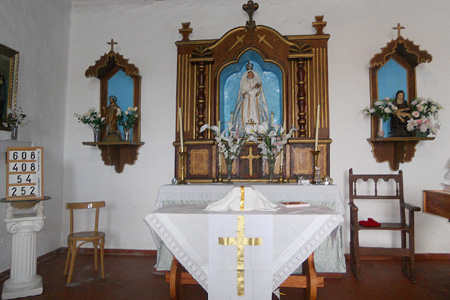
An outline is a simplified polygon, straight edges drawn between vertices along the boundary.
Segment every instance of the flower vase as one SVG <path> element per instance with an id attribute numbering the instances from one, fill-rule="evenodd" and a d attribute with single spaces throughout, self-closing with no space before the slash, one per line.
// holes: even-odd
<path id="1" fill-rule="evenodd" d="M 417 137 L 426 137 L 431 133 L 427 130 L 426 132 L 423 132 L 419 130 L 415 130 L 414 132 L 414 136 Z"/>
<path id="2" fill-rule="evenodd" d="M 273 182 L 274 176 L 274 172 L 276 159 L 268 159 L 267 162 L 268 162 L 269 176 L 269 182 Z"/>
<path id="3" fill-rule="evenodd" d="M 384 137 L 384 131 L 383 127 L 384 119 L 382 118 L 377 119 L 379 120 L 379 123 L 377 136 L 380 137 Z"/>
<path id="4" fill-rule="evenodd" d="M 227 183 L 231 183 L 232 169 L 233 160 L 227 160 Z"/>
<path id="5" fill-rule="evenodd" d="M 12 127 L 11 130 L 11 139 L 12 141 L 16 141 L 18 136 L 18 127 L 16 126 L 17 127 Z"/>
<path id="6" fill-rule="evenodd" d="M 94 142 L 100 142 L 101 130 L 102 129 L 98 129 L 94 128 L 93 130 L 94 136 Z"/>
<path id="7" fill-rule="evenodd" d="M 130 141 L 131 139 L 131 134 L 130 136 L 131 130 L 131 128 L 123 128 L 124 136 L 124 141 Z"/>

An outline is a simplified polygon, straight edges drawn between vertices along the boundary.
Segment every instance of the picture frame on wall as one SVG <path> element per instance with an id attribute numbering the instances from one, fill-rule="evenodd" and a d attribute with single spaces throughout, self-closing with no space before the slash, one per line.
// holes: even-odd
<path id="1" fill-rule="evenodd" d="M 19 56 L 19 52 L 4 45 L 0 43 L 0 130 L 5 130 L 10 131 L 11 129 L 7 127 L 3 126 L 2 121 L 5 119 L 9 109 L 15 109 L 17 106 L 17 98 L 18 76 Z"/>

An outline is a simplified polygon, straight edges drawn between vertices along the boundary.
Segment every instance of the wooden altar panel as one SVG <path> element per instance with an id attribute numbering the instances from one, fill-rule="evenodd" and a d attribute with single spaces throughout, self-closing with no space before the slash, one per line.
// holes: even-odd
<path id="1" fill-rule="evenodd" d="M 286 129 L 294 126 L 297 130 L 287 146 L 284 155 L 284 161 L 287 166 L 283 171 L 284 178 L 293 181 L 300 175 L 312 178 L 314 173 L 311 151 L 314 145 L 317 105 L 321 106 L 319 118 L 319 143 L 320 147 L 319 164 L 323 176 L 330 173 L 330 153 L 328 82 L 328 53 L 327 47 L 329 35 L 323 34 L 322 29 L 327 24 L 317 17 L 313 25 L 317 30 L 316 34 L 306 35 L 283 36 L 272 28 L 260 25 L 252 28 L 244 26 L 231 29 L 219 39 L 190 41 L 188 36 L 192 30 L 185 22 L 180 30 L 184 40 L 176 42 L 177 50 L 177 106 L 182 108 L 183 136 L 188 154 L 186 180 L 191 181 L 211 181 L 218 177 L 218 162 L 217 149 L 214 145 L 214 137 L 211 131 L 199 132 L 203 124 L 218 125 L 220 118 L 220 74 L 226 67 L 238 63 L 242 55 L 251 50 L 261 57 L 263 61 L 276 65 L 281 71 L 281 106 L 281 119 Z M 233 180 L 260 180 L 268 178 L 266 166 L 262 164 L 262 159 L 254 159 L 242 158 L 249 155 L 249 145 L 243 148 L 240 158 L 233 167 Z M 177 113 L 176 128 L 176 140 L 173 145 L 178 149 L 180 137 L 179 118 Z M 278 157 L 275 169 L 276 178 L 280 176 L 280 157 Z M 178 163 L 179 156 L 176 152 L 176 177 L 180 178 Z M 222 161 L 222 174 L 226 175 L 226 164 Z M 256 145 L 252 149 L 254 155 L 258 155 Z"/>

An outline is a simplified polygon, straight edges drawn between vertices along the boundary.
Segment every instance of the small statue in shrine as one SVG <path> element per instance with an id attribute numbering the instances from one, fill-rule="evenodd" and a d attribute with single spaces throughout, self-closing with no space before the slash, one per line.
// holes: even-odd
<path id="1" fill-rule="evenodd" d="M 408 103 L 405 99 L 405 93 L 402 89 L 396 92 L 396 96 L 393 103 L 398 109 L 393 112 L 390 123 L 390 136 L 395 137 L 408 137 L 412 136 L 411 132 L 407 131 L 407 121 L 410 116 L 409 110 L 410 110 Z"/>
<path id="2" fill-rule="evenodd" d="M 121 140 L 120 135 L 120 133 L 118 129 L 118 125 L 117 118 L 121 111 L 120 107 L 117 104 L 117 97 L 112 95 L 109 98 L 109 102 L 110 102 L 109 106 L 105 108 L 103 114 L 105 117 L 107 129 L 107 135 L 105 141 L 119 141 Z"/>

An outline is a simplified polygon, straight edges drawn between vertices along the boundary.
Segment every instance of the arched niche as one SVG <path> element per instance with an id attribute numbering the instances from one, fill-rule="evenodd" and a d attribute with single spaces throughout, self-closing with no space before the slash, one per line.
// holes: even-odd
<path id="1" fill-rule="evenodd" d="M 120 136 L 115 140 L 105 139 L 106 135 L 106 127 L 102 132 L 103 140 L 100 142 L 83 142 L 84 145 L 98 146 L 101 151 L 101 155 L 105 165 L 109 165 L 114 166 L 117 173 L 123 172 L 125 164 L 133 165 L 136 162 L 140 146 L 144 144 L 140 139 L 140 131 L 141 111 L 140 106 L 141 78 L 139 74 L 139 70 L 134 64 L 130 64 L 123 56 L 114 51 L 114 45 L 118 44 L 112 40 L 107 44 L 111 44 L 111 51 L 105 54 L 91 66 L 85 72 L 86 77 L 94 77 L 100 80 L 100 110 L 104 117 L 106 108 L 110 105 L 109 100 L 112 95 L 118 99 L 116 103 L 124 113 L 130 107 L 137 107 L 139 115 L 132 128 L 131 135 L 131 141 L 122 141 L 123 133 L 123 128 L 119 125 Z"/>
<path id="2" fill-rule="evenodd" d="M 420 50 L 419 46 L 414 44 L 414 42 L 403 38 L 400 34 L 400 30 L 405 28 L 398 25 L 394 29 L 398 30 L 398 35 L 397 39 L 391 41 L 378 53 L 374 55 L 370 61 L 370 94 L 371 92 L 370 106 L 372 106 L 377 100 L 387 98 L 393 99 L 398 90 L 403 90 L 405 93 L 405 98 L 408 102 L 417 97 L 416 80 L 416 67 L 422 63 L 431 62 L 432 57 L 426 50 Z M 373 117 L 371 123 L 371 136 L 368 140 L 373 149 L 372 152 L 377 162 L 388 162 L 391 170 L 395 171 L 399 169 L 399 163 L 410 162 L 414 156 L 417 143 L 422 140 L 431 140 L 435 138 L 429 137 L 378 137 L 377 135 L 379 124 L 378 118 Z"/>
<path id="3" fill-rule="evenodd" d="M 280 66 L 272 62 L 266 61 L 263 58 L 257 51 L 250 49 L 242 53 L 237 62 L 230 64 L 223 68 L 219 75 L 220 91 L 219 97 L 220 101 L 219 118 L 221 124 L 221 128 L 227 128 L 226 122 L 230 122 L 231 113 L 234 112 L 240 86 L 240 82 L 243 75 L 247 70 L 247 64 L 250 63 L 255 71 L 261 78 L 263 91 L 265 95 L 267 103 L 269 115 L 273 112 L 273 123 L 279 125 L 283 125 L 283 72 Z"/>
<path id="4" fill-rule="evenodd" d="M 406 94 L 405 97 L 408 101 L 416 97 L 416 76 L 415 69 L 420 63 L 431 62 L 432 56 L 426 51 L 420 50 L 417 45 L 399 35 L 397 39 L 391 41 L 383 48 L 381 52 L 374 55 L 370 62 L 371 99 L 372 103 L 379 99 L 387 97 L 394 98 L 396 90 L 404 90 Z"/>
<path id="5" fill-rule="evenodd" d="M 89 67 L 85 73 L 86 77 L 94 77 L 100 79 L 100 110 L 103 112 L 110 104 L 108 100 L 110 96 L 117 96 L 117 104 L 124 113 L 129 107 L 138 107 L 138 111 L 140 115 L 140 90 L 141 78 L 139 74 L 139 70 L 134 64 L 130 64 L 123 56 L 113 50 L 114 42 L 112 41 L 111 51 L 97 60 L 95 65 Z M 132 141 L 140 141 L 140 118 L 139 116 L 132 129 Z M 120 125 L 119 130 L 123 133 L 123 129 Z M 106 134 L 103 131 L 103 136 Z"/>

